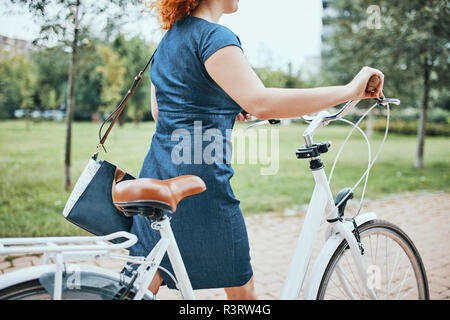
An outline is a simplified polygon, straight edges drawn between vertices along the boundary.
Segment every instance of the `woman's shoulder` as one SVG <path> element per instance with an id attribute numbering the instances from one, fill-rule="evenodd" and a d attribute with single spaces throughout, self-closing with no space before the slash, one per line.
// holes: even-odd
<path id="1" fill-rule="evenodd" d="M 176 22 L 166 33 L 159 45 L 163 48 L 167 48 L 171 51 L 174 52 L 183 47 L 184 49 L 189 48 L 194 49 L 203 63 L 212 53 L 225 46 L 230 45 L 236 45 L 242 49 L 242 46 L 239 37 L 230 29 L 226 26 L 208 21 L 204 19 L 192 16 L 188 16 Z"/>
<path id="2" fill-rule="evenodd" d="M 176 23 L 173 28 L 173 32 L 182 32 L 188 28 L 192 28 L 192 35 L 197 38 L 201 41 L 208 41 L 212 38 L 236 38 L 240 41 L 238 36 L 230 29 L 226 26 L 208 21 L 202 18 L 197 17 L 189 15 Z"/>
<path id="3" fill-rule="evenodd" d="M 205 35 L 205 40 L 209 40 L 213 38 L 217 39 L 219 38 L 231 40 L 237 39 L 240 44 L 240 40 L 238 36 L 231 30 L 227 27 L 223 25 L 217 24 L 213 24 Z"/>

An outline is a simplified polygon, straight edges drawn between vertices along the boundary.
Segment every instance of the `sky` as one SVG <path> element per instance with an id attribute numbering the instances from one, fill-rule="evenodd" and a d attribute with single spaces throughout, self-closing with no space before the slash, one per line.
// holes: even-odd
<path id="1" fill-rule="evenodd" d="M 270 66 L 274 69 L 280 68 L 287 71 L 288 62 L 292 62 L 293 70 L 304 69 L 309 69 L 316 64 L 320 55 L 322 24 L 321 20 L 322 14 L 322 0 L 239 0 L 239 9 L 236 13 L 223 15 L 219 23 L 228 27 L 240 38 L 245 54 L 253 67 Z M 27 40 L 31 40 L 39 33 L 39 27 L 33 23 L 33 17 L 24 9 L 19 15 L 5 15 L 0 12 L 0 35 Z M 131 35 L 139 35 L 149 41 L 159 41 L 164 34 L 158 29 L 158 24 L 155 17 L 148 13 L 144 13 L 144 19 L 133 21 L 124 26 L 121 31 Z"/>

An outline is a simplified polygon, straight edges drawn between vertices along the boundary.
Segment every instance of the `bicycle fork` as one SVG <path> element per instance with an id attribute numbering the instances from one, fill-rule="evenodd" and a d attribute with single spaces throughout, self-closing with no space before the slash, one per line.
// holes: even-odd
<path id="1" fill-rule="evenodd" d="M 345 224 L 340 221 L 336 221 L 334 226 L 336 231 L 340 233 L 345 239 L 349 245 L 349 249 L 351 253 L 356 266 L 357 271 L 360 279 L 370 298 L 376 300 L 377 298 L 375 291 L 371 288 L 368 285 L 367 269 L 364 261 L 362 257 L 362 253 L 360 249 L 359 244 L 351 231 Z M 347 294 L 354 299 L 355 298 L 349 286 L 346 282 L 342 268 L 338 264 L 336 271 L 342 285 Z"/>

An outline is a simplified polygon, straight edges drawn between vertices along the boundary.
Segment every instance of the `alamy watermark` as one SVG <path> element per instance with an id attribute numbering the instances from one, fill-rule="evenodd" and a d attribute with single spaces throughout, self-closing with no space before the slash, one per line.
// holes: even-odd
<path id="1" fill-rule="evenodd" d="M 81 270 L 79 266 L 75 265 L 67 265 L 66 268 L 67 275 L 66 285 L 67 289 L 72 290 L 77 290 L 81 289 Z"/>
<path id="2" fill-rule="evenodd" d="M 367 20 L 366 21 L 366 25 L 368 29 L 381 29 L 381 10 L 379 6 L 377 5 L 371 5 L 367 8 L 366 12 L 368 16 Z"/>
<path id="3" fill-rule="evenodd" d="M 143 6 L 142 11 L 143 12 L 145 12 L 150 13 L 151 11 L 151 5 L 152 1 L 150 0 L 141 0 Z"/>
<path id="4" fill-rule="evenodd" d="M 228 129 L 222 131 L 216 128 L 211 128 L 204 130 L 202 121 L 194 121 L 193 132 L 183 128 L 175 129 L 171 135 L 171 141 L 179 142 L 173 148 L 171 154 L 171 159 L 173 163 L 177 165 L 184 164 L 243 164 L 260 165 L 260 175 L 276 175 L 279 169 L 279 133 L 277 128 L 253 130 L 235 129 L 236 130 Z"/>
<path id="5" fill-rule="evenodd" d="M 381 271 L 379 266 L 375 265 L 369 265 L 367 269 L 367 287 L 372 290 L 380 290 L 381 288 Z"/>

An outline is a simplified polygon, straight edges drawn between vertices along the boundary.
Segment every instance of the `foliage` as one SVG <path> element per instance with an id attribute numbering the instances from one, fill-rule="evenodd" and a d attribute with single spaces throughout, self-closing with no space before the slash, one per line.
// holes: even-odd
<path id="1" fill-rule="evenodd" d="M 436 95 L 448 93 L 448 84 L 450 80 L 448 47 L 449 31 L 449 9 L 447 1 L 431 0 L 400 0 L 396 1 L 378 0 L 360 0 L 356 1 L 346 0 L 329 1 L 330 13 L 324 19 L 325 28 L 323 57 L 324 71 L 340 82 L 347 82 L 366 64 L 384 71 L 386 81 L 385 88 L 387 95 L 401 98 L 403 106 L 419 107 L 423 91 L 423 72 L 424 62 L 427 58 L 432 67 L 431 86 L 436 91 Z M 379 21 L 370 21 L 375 13 L 369 9 L 372 5 L 379 8 Z"/>
<path id="2" fill-rule="evenodd" d="M 110 113 L 126 93 L 134 78 L 144 66 L 150 56 L 155 45 L 150 45 L 137 36 L 127 40 L 122 34 L 118 34 L 116 39 L 120 39 L 120 46 L 115 39 L 109 43 L 98 39 L 92 38 L 85 44 L 78 60 L 77 70 L 75 99 L 76 103 L 75 120 L 91 120 L 91 114 L 99 111 Z M 20 55 L 5 51 L 0 51 L 0 71 L 3 75 L 0 81 L 0 119 L 13 118 L 14 110 L 19 109 L 28 103 L 31 109 L 42 110 L 55 109 L 65 105 L 67 97 L 67 87 L 69 54 L 60 46 L 50 47 L 40 46 L 26 55 Z M 150 115 L 150 80 L 147 72 L 141 83 L 130 100 L 121 118 L 137 121 L 142 121 L 147 111 Z"/>
<path id="3" fill-rule="evenodd" d="M 37 97 L 35 103 L 38 109 L 55 109 L 66 102 L 66 83 L 68 75 L 68 55 L 61 47 L 44 47 L 39 50 L 31 51 L 28 59 L 34 67 L 34 76 L 36 77 L 36 81 L 34 90 Z M 27 73 L 32 73 L 33 70 L 28 70 Z"/>
<path id="4" fill-rule="evenodd" d="M 13 117 L 14 110 L 19 108 L 22 104 L 21 85 L 23 79 L 23 75 L 21 72 L 21 65 L 25 57 L 17 55 L 13 55 L 5 51 L 0 51 L 0 74 L 2 75 L 0 78 L 0 119 L 10 118 Z"/>
<path id="5" fill-rule="evenodd" d="M 125 80 L 125 86 L 122 88 L 121 95 L 124 96 L 134 80 L 134 77 L 141 71 L 153 52 L 156 48 L 156 44 L 147 44 L 138 37 L 132 37 L 128 41 L 122 33 L 118 33 L 111 44 L 112 47 L 119 55 L 123 60 L 125 67 L 126 65 L 124 78 Z M 150 108 L 150 75 L 149 77 L 150 67 L 144 75 L 139 85 L 130 99 L 119 120 L 123 123 L 126 119 L 131 119 L 136 122 L 142 121 L 146 115 L 151 115 Z"/>
<path id="6" fill-rule="evenodd" d="M 106 108 L 115 103 L 121 98 L 120 91 L 123 85 L 123 76 L 125 73 L 124 62 L 119 58 L 118 54 L 114 53 L 110 48 L 104 45 L 100 45 L 96 48 L 101 59 L 101 64 L 96 67 L 95 71 L 101 75 L 101 90 L 100 99 L 101 103 L 100 107 L 102 111 Z"/>
<path id="7" fill-rule="evenodd" d="M 330 7 L 325 10 L 324 27 L 324 69 L 333 77 L 342 81 L 349 81 L 362 65 L 369 65 L 383 71 L 385 75 L 385 95 L 401 98 L 403 107 L 421 108 L 418 124 L 418 142 L 416 162 L 416 169 L 424 169 L 424 143 L 426 135 L 427 117 L 429 106 L 437 105 L 443 108 L 448 108 L 444 104 L 448 103 L 450 75 L 449 65 L 449 51 L 450 9 L 448 1 L 434 0 L 400 0 L 396 1 L 376 0 L 337 0 L 328 2 Z"/>
<path id="8" fill-rule="evenodd" d="M 395 121 L 390 121 L 389 128 L 389 132 L 394 133 L 409 135 L 416 135 L 418 126 L 417 121 L 393 120 Z M 427 136 L 439 136 L 450 137 L 450 126 L 446 123 L 429 123 L 426 128 L 426 132 Z M 381 132 L 385 132 L 385 125 L 387 123 L 383 120 L 379 120 L 374 123 L 374 130 Z"/>
<path id="9" fill-rule="evenodd" d="M 254 69 L 256 73 L 266 87 L 283 88 L 298 88 L 306 86 L 303 80 L 302 82 L 300 75 L 301 75 L 299 70 L 295 76 L 292 71 L 292 66 L 293 65 L 289 64 L 287 73 L 280 70 L 273 70 L 269 67 L 263 67 Z"/>

